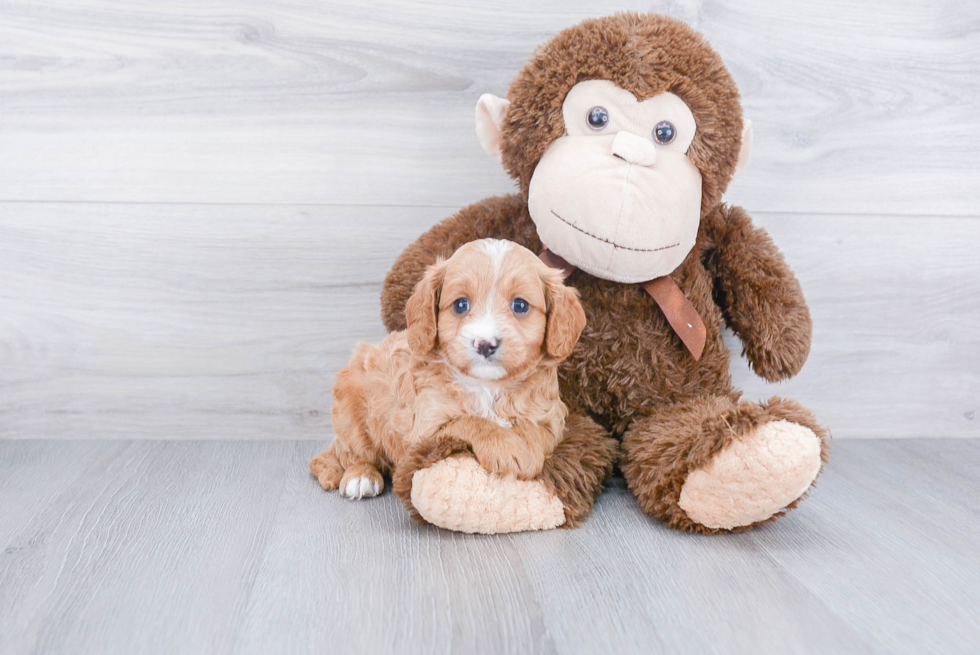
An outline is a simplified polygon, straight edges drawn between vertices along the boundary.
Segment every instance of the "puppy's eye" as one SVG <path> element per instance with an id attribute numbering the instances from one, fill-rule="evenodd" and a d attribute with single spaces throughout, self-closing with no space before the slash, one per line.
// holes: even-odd
<path id="1" fill-rule="evenodd" d="M 526 314 L 530 309 L 530 304 L 525 300 L 521 298 L 515 298 L 512 302 L 512 310 L 517 314 Z"/>
<path id="2" fill-rule="evenodd" d="M 454 301 L 452 307 L 454 312 L 458 315 L 464 314 L 469 311 L 470 305 L 469 300 L 465 297 L 461 297 Z"/>
<path id="3" fill-rule="evenodd" d="M 676 136 L 676 131 L 672 123 L 668 121 L 660 121 L 654 128 L 653 133 L 653 137 L 657 144 L 666 145 L 672 142 Z"/>
<path id="4" fill-rule="evenodd" d="M 589 110 L 587 117 L 588 124 L 592 130 L 599 131 L 605 128 L 609 120 L 609 116 L 607 110 L 599 105 Z"/>

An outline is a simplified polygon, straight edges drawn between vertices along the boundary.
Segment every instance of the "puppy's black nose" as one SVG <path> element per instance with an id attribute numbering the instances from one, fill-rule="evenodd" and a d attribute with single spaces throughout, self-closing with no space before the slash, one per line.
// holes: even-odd
<path id="1" fill-rule="evenodd" d="M 480 339 L 476 341 L 475 346 L 480 355 L 488 359 L 499 347 L 499 342 L 495 339 L 491 341 Z"/>

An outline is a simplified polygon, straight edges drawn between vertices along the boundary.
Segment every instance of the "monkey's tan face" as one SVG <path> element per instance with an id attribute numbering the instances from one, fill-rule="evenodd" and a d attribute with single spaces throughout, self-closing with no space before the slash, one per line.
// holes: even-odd
<path id="1" fill-rule="evenodd" d="M 624 283 L 642 282 L 673 272 L 694 246 L 700 219 L 702 177 L 686 154 L 697 130 L 692 112 L 680 98 L 667 92 L 638 103 L 633 94 L 604 79 L 577 83 L 565 97 L 562 109 L 567 135 L 556 140 L 539 160 L 530 182 L 528 208 L 544 245 L 583 270 L 598 277 Z"/>

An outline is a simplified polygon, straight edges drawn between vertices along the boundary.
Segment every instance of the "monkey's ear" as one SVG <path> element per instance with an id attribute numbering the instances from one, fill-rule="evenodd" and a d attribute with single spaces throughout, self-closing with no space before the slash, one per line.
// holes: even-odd
<path id="1" fill-rule="evenodd" d="M 741 145 L 738 158 L 732 178 L 733 180 L 747 167 L 750 157 L 752 147 L 753 133 L 751 120 L 743 117 L 743 129 L 741 137 Z"/>
<path id="2" fill-rule="evenodd" d="M 479 99 L 476 109 L 476 130 L 479 142 L 483 148 L 488 154 L 500 163 L 502 159 L 501 148 L 501 135 L 500 130 L 506 111 L 510 104 L 509 100 L 490 94 L 483 94 Z"/>

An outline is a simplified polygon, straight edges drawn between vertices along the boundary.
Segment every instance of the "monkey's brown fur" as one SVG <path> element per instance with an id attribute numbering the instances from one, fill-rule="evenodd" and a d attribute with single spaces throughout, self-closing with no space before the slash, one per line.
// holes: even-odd
<path id="1" fill-rule="evenodd" d="M 527 209 L 528 184 L 538 160 L 553 141 L 564 134 L 561 106 L 567 92 L 578 82 L 589 79 L 609 79 L 642 100 L 667 91 L 679 96 L 693 111 L 698 130 L 687 154 L 703 177 L 701 222 L 695 248 L 671 275 L 704 319 L 708 337 L 702 357 L 696 362 L 672 330 L 658 306 L 639 286 L 609 282 L 576 270 L 565 282 L 579 290 L 588 322 L 576 349 L 560 370 L 561 394 L 570 411 L 563 445 L 551 456 L 542 475 L 565 505 L 568 524 L 575 525 L 588 514 L 615 457 L 609 434 L 622 438 L 622 471 L 643 509 L 678 528 L 703 532 L 720 532 L 691 521 L 677 503 L 685 479 L 735 439 L 764 422 L 785 419 L 809 428 L 821 439 L 823 461 L 828 457 L 827 435 L 807 410 L 794 402 L 776 398 L 764 405 L 741 401 L 729 375 L 730 354 L 720 335 L 723 320 L 741 337 L 745 354 L 756 373 L 773 382 L 798 373 L 810 349 L 811 319 L 800 286 L 765 230 L 754 226 L 744 210 L 719 203 L 734 171 L 741 143 L 742 120 L 737 88 L 718 56 L 697 33 L 679 21 L 656 15 L 621 14 L 568 28 L 537 50 L 510 86 L 510 104 L 502 128 L 503 165 L 519 183 L 521 193 L 479 201 L 432 228 L 404 251 L 387 276 L 382 297 L 382 317 L 389 331 L 405 328 L 404 305 L 427 266 L 466 242 L 483 237 L 508 238 L 536 252 L 543 248 Z M 459 450 L 448 444 L 432 444 L 396 473 L 394 489 L 408 505 L 413 472 Z"/>

